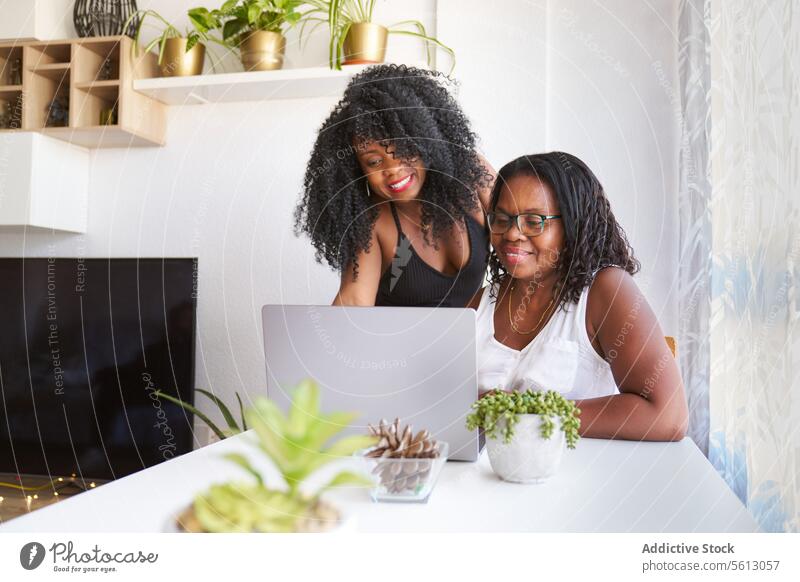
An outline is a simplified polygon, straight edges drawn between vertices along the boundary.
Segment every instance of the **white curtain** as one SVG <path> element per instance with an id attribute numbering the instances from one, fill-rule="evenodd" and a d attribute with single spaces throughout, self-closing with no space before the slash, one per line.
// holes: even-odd
<path id="1" fill-rule="evenodd" d="M 800 531 L 800 314 L 797 291 L 800 280 L 800 93 L 800 2 L 796 0 L 710 0 L 711 77 L 712 255 L 712 295 L 710 327 L 710 459 L 766 531 Z"/>
<path id="2" fill-rule="evenodd" d="M 682 109 L 681 146 L 679 161 L 679 297 L 678 358 L 686 389 L 690 415 L 689 435 L 704 453 L 708 453 L 709 431 L 710 320 L 711 298 L 711 178 L 710 155 L 711 107 L 710 46 L 710 0 L 681 0 L 679 7 L 679 42 L 678 65 Z"/>

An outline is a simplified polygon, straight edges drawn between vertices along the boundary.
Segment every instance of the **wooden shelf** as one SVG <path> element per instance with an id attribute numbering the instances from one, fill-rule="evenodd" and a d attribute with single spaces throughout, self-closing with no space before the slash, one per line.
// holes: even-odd
<path id="1" fill-rule="evenodd" d="M 30 58 L 25 59 L 27 66 L 37 68 L 44 65 L 69 63 L 71 59 L 71 43 L 64 41 L 44 41 L 26 45 L 31 48 Z"/>
<path id="2" fill-rule="evenodd" d="M 80 127 L 61 127 L 45 128 L 40 131 L 45 135 L 77 145 L 89 148 L 114 148 L 147 147 L 159 146 L 164 144 L 143 137 L 118 125 L 93 125 Z"/>
<path id="3" fill-rule="evenodd" d="M 23 91 L 21 85 L 5 85 L 0 87 L 0 115 L 5 115 L 10 107 L 12 119 L 4 123 L 10 123 L 10 127 L 6 127 L 0 128 L 0 131 L 20 131 L 22 128 L 23 106 Z"/>
<path id="4" fill-rule="evenodd" d="M 169 105 L 177 105 L 269 100 L 340 95 L 353 75 L 363 70 L 366 65 L 353 65 L 344 67 L 341 71 L 332 70 L 326 67 L 289 69 L 268 71 L 209 74 L 187 77 L 172 77 L 141 79 L 135 80 L 133 86 L 134 90 Z"/>
<path id="5" fill-rule="evenodd" d="M 22 75 L 22 46 L 12 44 L 10 45 L 0 46 L 0 86 L 17 86 L 12 84 L 12 71 L 15 61 L 20 62 L 19 74 Z"/>
<path id="6" fill-rule="evenodd" d="M 31 72 L 55 81 L 59 81 L 64 78 L 64 76 L 69 74 L 70 64 L 68 63 L 53 63 L 49 65 L 41 65 L 34 67 L 30 67 Z"/>
<path id="7" fill-rule="evenodd" d="M 75 88 L 83 92 L 96 95 L 108 101 L 114 101 L 118 100 L 119 90 L 120 84 L 118 80 L 110 80 L 106 81 L 98 81 L 86 83 L 79 83 L 75 85 Z"/>
<path id="8" fill-rule="evenodd" d="M 69 103 L 70 85 L 70 63 L 67 59 L 71 53 L 69 45 L 43 44 L 23 45 L 23 57 L 25 68 L 23 75 L 24 97 L 24 118 L 23 129 L 39 130 L 47 125 L 51 102 L 56 98 L 63 99 Z"/>
<path id="9" fill-rule="evenodd" d="M 93 81 L 89 82 L 77 83 L 75 85 L 78 89 L 85 90 L 90 90 L 94 88 L 113 87 L 120 87 L 120 80 L 110 79 L 112 80 Z"/>
<path id="10" fill-rule="evenodd" d="M 51 71 L 61 71 L 68 70 L 72 64 L 68 62 L 60 62 L 58 63 L 45 64 L 29 67 L 30 70 L 41 74 L 45 74 Z"/>
<path id="11" fill-rule="evenodd" d="M 157 77 L 158 69 L 154 52 L 133 56 L 130 37 L 120 36 L 43 42 L 39 41 L 0 43 L 0 64 L 22 57 L 22 86 L 8 86 L 10 79 L 0 79 L 0 101 L 8 101 L 22 95 L 22 129 L 42 132 L 53 137 L 88 147 L 119 147 L 163 145 L 166 128 L 166 105 L 216 103 L 340 96 L 352 77 L 369 65 L 350 65 L 339 71 L 325 67 L 282 69 L 273 71 L 209 74 L 190 77 Z M 69 122 L 67 127 L 45 127 L 51 102 L 58 96 L 68 97 Z M 118 125 L 99 126 L 101 112 L 116 107 Z"/>
<path id="12" fill-rule="evenodd" d="M 76 70 L 75 81 L 80 83 L 95 82 L 106 82 L 100 80 L 102 76 L 101 72 L 105 63 L 109 63 L 108 79 L 119 81 L 121 70 L 121 61 L 129 60 L 127 56 L 121 57 L 119 42 L 115 40 L 99 39 L 92 39 L 74 47 L 74 58 L 80 62 L 80 66 Z"/>
<path id="13" fill-rule="evenodd" d="M 119 147 L 158 146 L 164 143 L 166 108 L 163 104 L 133 90 L 133 79 L 154 76 L 158 70 L 154 53 L 133 55 L 131 38 L 124 36 L 70 39 L 55 41 L 14 41 L 0 43 L 0 105 L 21 104 L 20 129 L 43 134 L 86 147 Z M 68 119 L 65 126 L 47 127 L 52 104 L 56 98 L 67 111 Z M 116 110 L 117 125 L 100 125 L 102 111 Z M 7 71 L 12 61 L 18 65 L 21 72 L 22 84 L 10 85 L 18 79 Z M 12 128 L 0 131 L 17 131 Z"/>

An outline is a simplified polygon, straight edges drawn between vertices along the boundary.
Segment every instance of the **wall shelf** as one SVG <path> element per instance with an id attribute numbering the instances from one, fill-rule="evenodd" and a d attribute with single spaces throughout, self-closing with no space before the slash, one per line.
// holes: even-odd
<path id="1" fill-rule="evenodd" d="M 166 128 L 166 109 L 163 104 L 135 91 L 132 84 L 136 78 L 156 75 L 156 57 L 153 53 L 133 55 L 131 38 L 124 36 L 70 39 L 59 41 L 35 41 L 0 43 L 0 107 L 22 111 L 9 128 L 0 128 L 0 133 L 19 129 L 36 132 L 85 147 L 137 147 L 163 145 Z M 22 84 L 10 86 L 13 76 L 10 71 L 12 61 L 22 72 Z M 101 119 L 109 115 L 112 110 L 117 123 L 107 126 L 101 124 Z"/>
<path id="2" fill-rule="evenodd" d="M 327 67 L 284 69 L 268 71 L 209 74 L 187 77 L 144 78 L 134 80 L 133 89 L 167 105 L 179 105 L 270 100 L 341 95 L 352 76 L 367 67 L 364 65 L 345 66 L 342 71 L 332 70 Z"/>
<path id="3" fill-rule="evenodd" d="M 166 128 L 166 105 L 181 105 L 340 96 L 352 77 L 370 65 L 349 65 L 340 70 L 318 67 L 200 75 L 189 77 L 158 77 L 157 56 L 154 52 L 133 54 L 131 39 L 125 36 L 70 39 L 59 41 L 35 41 L 0 43 L 0 106 L 5 111 L 20 111 L 0 132 L 23 130 L 41 132 L 55 138 L 86 147 L 142 147 L 163 145 Z M 18 83 L 17 74 L 11 74 L 11 63 L 22 72 L 22 84 Z M 100 125 L 110 115 L 117 122 L 112 125 Z"/>
<path id="4" fill-rule="evenodd" d="M 40 132 L 49 137 L 55 138 L 76 145 L 89 148 L 113 148 L 146 147 L 155 145 L 152 140 L 140 137 L 118 125 L 95 125 L 76 128 L 68 127 L 59 127 L 45 128 Z"/>
<path id="5" fill-rule="evenodd" d="M 29 68 L 32 72 L 53 78 L 59 78 L 63 76 L 65 72 L 70 69 L 70 62 L 63 62 L 61 63 L 56 63 L 33 66 Z"/>
<path id="6" fill-rule="evenodd" d="M 119 89 L 119 81 L 115 80 L 109 80 L 105 81 L 98 81 L 86 83 L 78 83 L 75 85 L 76 89 L 85 93 L 96 95 L 110 101 L 115 101 L 118 99 Z"/>

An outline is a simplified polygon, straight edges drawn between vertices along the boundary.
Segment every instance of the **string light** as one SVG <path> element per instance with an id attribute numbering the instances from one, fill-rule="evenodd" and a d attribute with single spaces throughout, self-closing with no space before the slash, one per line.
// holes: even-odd
<path id="1" fill-rule="evenodd" d="M 46 483 L 42 485 L 34 487 L 32 486 L 26 486 L 14 483 L 0 482 L 0 487 L 15 489 L 23 491 L 40 491 L 51 488 L 57 483 L 64 483 L 64 477 L 59 477 L 57 478 L 51 479 Z M 69 481 L 75 481 L 74 474 Z"/>
<path id="2" fill-rule="evenodd" d="M 27 511 L 31 511 L 33 502 L 39 499 L 38 493 L 47 489 L 52 489 L 54 499 L 62 496 L 57 489 L 70 484 L 76 487 L 76 476 L 74 472 L 69 478 L 62 477 L 52 478 L 47 483 L 37 486 L 27 486 L 22 484 L 22 479 L 18 476 L 16 476 L 17 483 L 0 482 L 0 487 L 20 490 L 25 497 Z M 88 484 L 88 488 L 97 488 L 97 483 L 93 481 Z M 0 503 L 4 502 L 4 497 L 0 496 Z M 84 488 L 87 486 L 84 481 Z"/>

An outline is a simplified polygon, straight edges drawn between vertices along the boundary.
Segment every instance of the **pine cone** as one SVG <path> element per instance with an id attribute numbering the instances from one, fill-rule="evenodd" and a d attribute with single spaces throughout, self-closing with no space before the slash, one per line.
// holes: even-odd
<path id="1" fill-rule="evenodd" d="M 429 430 L 420 430 L 415 436 L 411 425 L 407 425 L 401 432 L 399 417 L 393 423 L 389 424 L 382 418 L 377 428 L 368 424 L 368 429 L 371 435 L 380 439 L 375 448 L 367 454 L 368 457 L 377 458 L 436 458 L 439 454 L 436 441 L 432 439 Z"/>
<path id="2" fill-rule="evenodd" d="M 381 483 L 390 493 L 397 493 L 415 489 L 419 484 L 424 482 L 430 472 L 433 458 L 439 457 L 438 443 L 431 437 L 429 430 L 420 430 L 415 436 L 411 424 L 401 430 L 399 417 L 390 425 L 382 418 L 377 428 L 368 424 L 370 434 L 380 439 L 376 447 L 367 453 L 367 457 L 380 459 L 372 472 L 380 477 Z M 409 459 L 421 459 L 413 462 Z"/>

